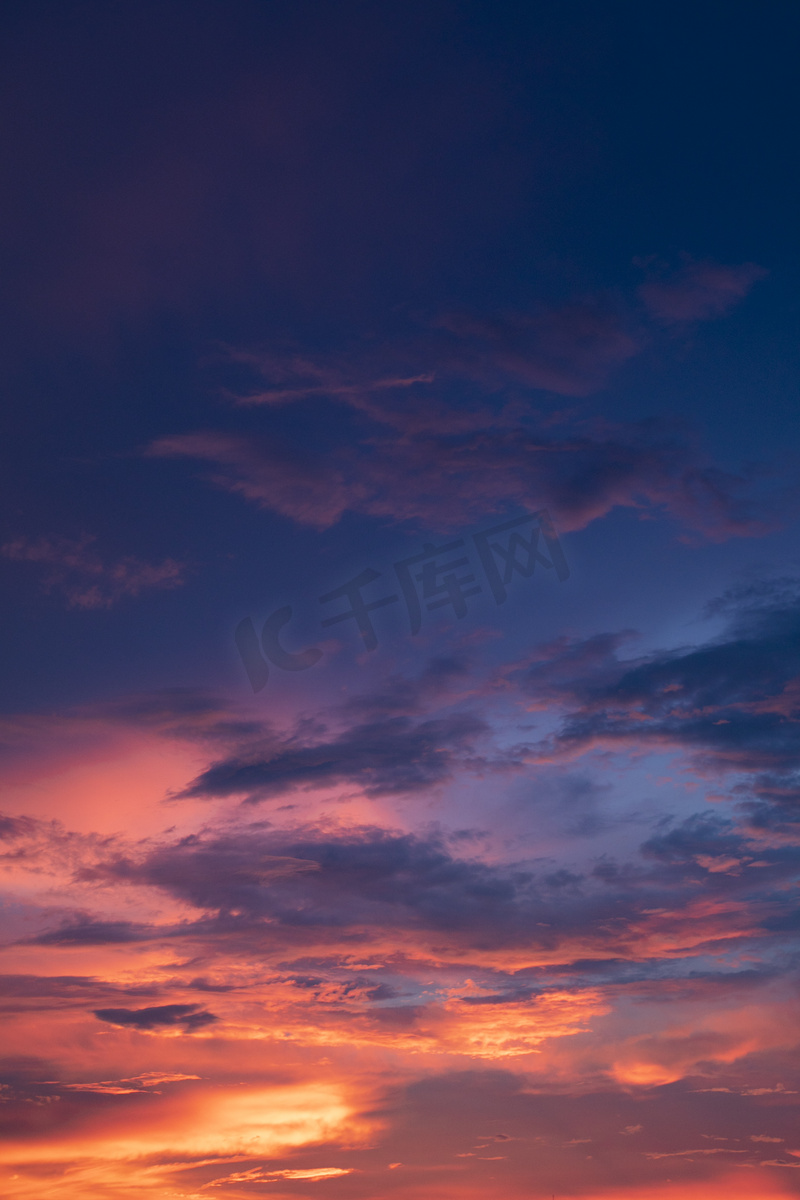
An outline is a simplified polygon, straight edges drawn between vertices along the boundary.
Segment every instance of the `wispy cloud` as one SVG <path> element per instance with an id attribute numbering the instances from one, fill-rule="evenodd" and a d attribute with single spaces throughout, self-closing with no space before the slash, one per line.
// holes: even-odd
<path id="1" fill-rule="evenodd" d="M 580 529 L 620 506 L 652 514 L 663 511 L 684 526 L 712 540 L 762 534 L 779 522 L 778 506 L 760 498 L 752 480 L 714 468 L 685 432 L 653 423 L 600 429 L 559 437 L 548 431 L 534 432 L 524 428 L 484 429 L 465 434 L 370 439 L 320 456 L 269 437 L 206 431 L 160 438 L 148 449 L 152 456 L 190 458 L 213 463 L 212 482 L 293 520 L 323 530 L 337 523 L 346 512 L 422 523 L 429 528 L 454 529 L 507 508 L 549 509 L 561 531 Z"/>
<path id="2" fill-rule="evenodd" d="M 766 272 L 753 264 L 734 266 L 688 262 L 678 272 L 643 283 L 638 296 L 657 325 L 653 328 L 633 302 L 600 295 L 527 311 L 491 313 L 444 312 L 399 336 L 322 354 L 298 350 L 225 348 L 227 362 L 250 373 L 251 381 L 222 393 L 239 408 L 272 410 L 292 404 L 328 404 L 348 408 L 348 436 L 318 455 L 298 437 L 255 432 L 200 430 L 159 437 L 147 449 L 149 456 L 189 458 L 212 464 L 211 482 L 299 523 L 324 531 L 349 512 L 452 529 L 508 507 L 548 508 L 563 530 L 578 529 L 620 507 L 667 514 L 686 528 L 712 540 L 759 535 L 778 525 L 793 499 L 786 483 L 775 489 L 767 471 L 750 465 L 738 474 L 717 468 L 688 429 L 657 420 L 617 425 L 573 412 L 552 412 L 554 396 L 584 398 L 606 386 L 612 374 L 659 335 L 657 326 L 709 319 L 729 311 Z"/>
<path id="3" fill-rule="evenodd" d="M 528 311 L 485 313 L 456 310 L 441 313 L 404 336 L 381 340 L 380 350 L 368 345 L 326 355 L 226 347 L 229 361 L 250 369 L 258 382 L 254 388 L 226 394 L 238 404 L 275 406 L 312 399 L 334 400 L 360 410 L 372 419 L 409 433 L 427 429 L 453 432 L 479 420 L 482 409 L 461 395 L 457 404 L 447 400 L 447 383 L 468 381 L 486 398 L 534 391 L 569 397 L 587 397 L 605 386 L 615 370 L 642 352 L 656 335 L 631 300 L 599 294 L 548 307 L 541 305 Z M 652 276 L 636 290 L 647 315 L 659 325 L 697 323 L 725 315 L 746 297 L 753 285 L 770 273 L 754 263 L 728 265 L 688 259 L 676 272 L 647 259 L 641 263 Z"/>
<path id="4" fill-rule="evenodd" d="M 286 1169 L 274 1171 L 258 1167 L 247 1171 L 234 1173 L 214 1180 L 205 1187 L 218 1186 L 229 1183 L 272 1183 L 284 1181 L 302 1181 L 311 1182 L 337 1178 L 354 1173 L 352 1168 L 324 1167 L 301 1169 Z"/>
<path id="5" fill-rule="evenodd" d="M 39 565 L 44 568 L 44 586 L 46 590 L 62 592 L 70 608 L 89 610 L 109 608 L 124 598 L 137 596 L 146 591 L 176 588 L 183 584 L 186 564 L 170 558 L 156 564 L 146 562 L 134 556 L 126 556 L 116 559 L 102 557 L 94 547 L 95 537 L 85 535 L 78 539 L 44 536 L 34 540 L 21 538 L 7 542 L 0 549 L 0 553 L 11 560 Z"/>
<path id="6" fill-rule="evenodd" d="M 747 295 L 756 282 L 765 278 L 769 273 L 766 269 L 752 262 L 727 266 L 709 260 L 697 261 L 688 259 L 679 270 L 647 281 L 640 286 L 638 293 L 649 314 L 659 323 L 669 326 L 677 326 L 717 318 L 726 314 Z"/>

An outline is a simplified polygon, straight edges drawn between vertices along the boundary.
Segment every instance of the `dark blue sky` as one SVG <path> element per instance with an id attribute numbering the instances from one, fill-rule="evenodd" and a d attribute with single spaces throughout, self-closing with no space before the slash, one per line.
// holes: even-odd
<path id="1" fill-rule="evenodd" d="M 5 619 L 15 633 L 8 690 L 27 705 L 92 694 L 93 681 L 167 684 L 170 676 L 200 683 L 191 663 L 201 653 L 219 674 L 225 619 L 261 589 L 265 600 L 308 589 L 308 564 L 319 555 L 366 554 L 386 536 L 386 521 L 355 517 L 320 539 L 286 519 L 252 511 L 197 482 L 196 464 L 147 461 L 141 452 L 158 437 L 209 429 L 267 435 L 320 455 L 370 432 L 320 393 L 302 405 L 269 410 L 232 408 L 225 391 L 253 391 L 252 371 L 229 361 L 231 350 L 317 358 L 364 370 L 439 371 L 438 397 L 451 405 L 513 396 L 540 413 L 568 409 L 566 421 L 679 421 L 721 470 L 758 472 L 755 506 L 792 507 L 780 484 L 794 475 L 796 308 L 794 6 L 567 4 L 558 7 L 524 4 L 209 4 L 120 6 L 11 5 L 5 10 L 5 199 L 6 540 L 94 536 L 100 556 L 189 562 L 181 593 L 145 595 L 106 614 L 65 614 L 56 596 L 38 599 L 32 568 L 9 568 Z M 525 386 L 521 372 L 445 379 L 432 331 L 452 311 L 480 321 L 519 319 L 584 305 L 605 329 L 577 331 L 559 350 L 561 392 Z M 648 322 L 635 295 L 644 278 L 678 272 L 688 255 L 697 262 L 755 263 L 769 272 L 741 305 L 707 321 Z M 631 535 L 625 522 L 619 532 L 593 530 L 613 560 Z M 613 325 L 632 345 L 603 346 Z M 764 548 L 739 544 L 735 557 L 764 556 Z M 783 541 L 767 557 L 784 559 Z"/>

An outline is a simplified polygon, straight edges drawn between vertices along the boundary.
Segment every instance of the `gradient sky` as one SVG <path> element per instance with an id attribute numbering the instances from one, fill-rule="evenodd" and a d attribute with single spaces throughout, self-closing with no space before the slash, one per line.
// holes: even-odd
<path id="1" fill-rule="evenodd" d="M 800 812 L 800 635 L 797 156 L 799 10 L 793 2 L 644 4 L 626 0 L 139 0 L 129 3 L 7 1 L 0 22 L 3 361 L 2 687 L 0 1193 L 11 1200 L 301 1200 L 777 1200 L 800 1193 L 798 949 Z"/>

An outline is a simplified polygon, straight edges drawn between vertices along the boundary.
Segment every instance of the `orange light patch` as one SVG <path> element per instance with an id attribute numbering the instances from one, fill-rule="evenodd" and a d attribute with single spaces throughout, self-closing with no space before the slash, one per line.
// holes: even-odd
<path id="1" fill-rule="evenodd" d="M 351 1145 L 361 1142 L 373 1132 L 376 1125 L 356 1116 L 354 1104 L 336 1084 L 303 1084 L 281 1088 L 213 1089 L 184 1099 L 162 1100 L 139 1112 L 127 1108 L 118 1128 L 107 1119 L 104 1127 L 81 1133 L 77 1129 L 35 1144 L 7 1142 L 0 1149 L 0 1162 L 66 1162 L 90 1158 L 132 1162 L 148 1156 L 225 1156 L 266 1157 L 307 1144 L 330 1141 Z"/>
<path id="2" fill-rule="evenodd" d="M 445 1006 L 447 1018 L 440 1035 L 442 1041 L 449 1050 L 485 1059 L 500 1059 L 538 1052 L 539 1044 L 548 1039 L 570 1036 L 589 1031 L 589 1018 L 610 1011 L 598 991 L 586 991 L 576 994 L 566 991 L 545 993 L 533 1002 L 517 1004 L 477 1005 L 465 1003 L 463 999 L 454 999 Z"/>

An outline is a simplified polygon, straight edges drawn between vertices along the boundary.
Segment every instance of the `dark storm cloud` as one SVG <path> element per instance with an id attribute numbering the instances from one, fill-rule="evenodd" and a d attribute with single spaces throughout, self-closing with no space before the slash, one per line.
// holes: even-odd
<path id="1" fill-rule="evenodd" d="M 721 858 L 729 858 L 741 852 L 742 838 L 734 833 L 732 822 L 712 814 L 692 816 L 667 833 L 657 835 L 647 840 L 642 847 L 644 853 L 665 862 L 685 862 L 694 859 L 698 854 L 711 855 Z"/>
<path id="2" fill-rule="evenodd" d="M 472 745 L 488 729 L 483 721 L 469 713 L 415 722 L 404 716 L 392 716 L 354 726 L 326 740 L 304 745 L 297 738 L 275 746 L 267 754 L 252 752 L 235 755 L 208 768 L 181 794 L 186 797 L 221 796 L 245 793 L 256 799 L 279 795 L 301 787 L 351 784 L 362 788 L 368 796 L 419 791 L 447 781 L 458 766 L 471 757 Z M 485 767 L 492 765 L 481 759 L 476 762 Z"/>
<path id="3" fill-rule="evenodd" d="M 528 988 L 510 989 L 506 992 L 480 996 L 467 996 L 461 998 L 461 1002 L 470 1005 L 493 1005 L 513 1003 L 517 1003 L 531 999 L 535 994 L 534 989 Z"/>
<path id="4" fill-rule="evenodd" d="M 784 774 L 772 773 L 757 774 L 748 782 L 736 785 L 731 790 L 734 796 L 740 798 L 740 807 L 747 815 L 748 824 L 757 832 L 771 832 L 777 834 L 796 834 L 797 825 L 800 820 L 800 773 L 788 772 Z"/>
<path id="5" fill-rule="evenodd" d="M 74 992 L 78 994 L 82 991 L 95 989 L 98 985 L 94 977 L 82 976 L 43 976 L 16 974 L 0 975 L 0 995 L 4 998 L 19 997 L 43 998 L 52 996 L 61 997 Z"/>
<path id="6" fill-rule="evenodd" d="M 0 996 L 4 999 L 32 1000 L 41 999 L 56 999 L 74 1004 L 81 1001 L 85 1004 L 87 992 L 94 993 L 96 1001 L 121 996 L 151 996 L 160 994 L 162 987 L 152 984 L 141 984 L 129 986 L 122 986 L 94 976 L 44 976 L 13 974 L 0 975 Z M 55 944 L 70 945 L 69 941 Z"/>
<path id="7" fill-rule="evenodd" d="M 43 933 L 29 940 L 30 944 L 49 946 L 62 945 L 103 945 L 140 941 L 147 933 L 146 927 L 126 921 L 103 921 L 87 918 L 80 920 L 68 920 L 57 929 Z"/>
<path id="8" fill-rule="evenodd" d="M 698 958 L 690 954 L 684 957 L 673 955 L 665 959 L 653 958 L 643 961 L 612 959 L 577 960 L 573 962 L 520 969 L 506 980 L 507 991 L 497 993 L 495 998 L 505 1002 L 516 994 L 529 991 L 528 987 L 520 987 L 521 982 L 530 981 L 530 991 L 535 992 L 545 986 L 585 988 L 608 985 L 623 988 L 640 1002 L 661 1002 L 667 994 L 670 998 L 694 1000 L 757 989 L 766 982 L 779 978 L 786 969 L 763 964 L 744 970 L 736 970 L 724 962 L 716 969 L 698 965 Z M 465 998 L 470 1003 L 481 1003 L 483 998 Z"/>
<path id="9" fill-rule="evenodd" d="M 549 944 L 582 923 L 622 914 L 618 899 L 604 888 L 591 918 L 584 897 L 553 901 L 551 888 L 538 889 L 532 872 L 524 868 L 501 868 L 453 857 L 437 838 L 424 838 L 371 829 L 333 835 L 313 830 L 292 833 L 255 829 L 228 836 L 184 839 L 179 845 L 164 845 L 139 858 L 111 860 L 90 872 L 93 878 L 155 886 L 218 916 L 216 923 L 200 923 L 183 931 L 197 935 L 267 922 L 263 929 L 270 936 L 281 926 L 298 936 L 303 928 L 335 940 L 351 928 L 372 929 L 374 933 L 399 927 L 445 933 L 466 946 Z"/>
<path id="10" fill-rule="evenodd" d="M 265 905 L 270 906 L 277 895 L 274 885 L 282 878 L 319 870 L 317 860 L 276 850 L 276 838 L 268 839 L 263 829 L 257 825 L 242 833 L 209 838 L 191 835 L 174 844 L 166 844 L 152 849 L 142 857 L 134 858 L 122 854 L 82 870 L 79 877 L 90 881 L 109 880 L 144 884 L 166 889 L 200 907 L 227 911 L 262 912 Z"/>
<path id="11" fill-rule="evenodd" d="M 215 1015 L 205 1010 L 201 1010 L 198 1005 L 173 1004 L 134 1010 L 119 1008 L 110 1008 L 95 1010 L 94 1014 L 98 1019 L 115 1025 L 145 1030 L 150 1030 L 155 1028 L 180 1026 L 189 1031 L 206 1026 L 219 1020 Z"/>
<path id="12" fill-rule="evenodd" d="M 760 773 L 763 798 L 770 794 L 769 779 L 775 781 L 784 813 L 790 810 L 797 796 L 790 779 L 800 751 L 800 693 L 800 610 L 796 582 L 789 591 L 784 580 L 771 587 L 746 588 L 729 597 L 730 627 L 723 636 L 696 647 L 622 660 L 616 654 L 626 635 L 602 635 L 580 642 L 564 640 L 544 648 L 522 677 L 522 688 L 529 695 L 565 707 L 568 713 L 554 744 L 560 751 L 576 751 L 597 744 L 673 745 L 690 751 L 700 763 L 719 768 Z"/>
<path id="13" fill-rule="evenodd" d="M 332 837 L 316 831 L 292 833 L 254 829 L 215 838 L 188 838 L 176 845 L 165 845 L 138 859 L 114 859 L 92 871 L 92 876 L 161 887 L 201 908 L 280 921 L 289 925 L 327 925 L 420 923 L 433 928 L 479 930 L 489 927 L 518 926 L 531 902 L 531 877 L 453 858 L 439 841 L 369 829 Z"/>
<path id="14" fill-rule="evenodd" d="M 737 827 L 733 822 L 707 812 L 693 815 L 675 826 L 646 840 L 640 848 L 641 855 L 655 864 L 650 879 L 673 889 L 702 884 L 704 895 L 734 896 L 748 908 L 754 921 L 766 929 L 787 929 L 797 922 L 797 910 L 787 898 L 786 891 L 796 885 L 800 871 L 800 851 L 796 843 L 765 848 L 746 826 Z M 788 919 L 790 926 L 779 923 Z"/>
<path id="15" fill-rule="evenodd" d="M 445 935 L 453 948 L 554 947 L 573 938 L 606 947 L 609 958 L 640 937 L 648 913 L 664 913 L 656 919 L 657 928 L 675 933 L 682 928 L 682 909 L 696 902 L 698 881 L 704 884 L 708 895 L 736 902 L 722 936 L 734 937 L 738 919 L 754 938 L 761 915 L 771 914 L 787 879 L 797 872 L 797 856 L 789 850 L 757 851 L 727 826 L 692 817 L 684 826 L 655 836 L 643 845 L 644 857 L 621 867 L 604 861 L 587 878 L 571 873 L 566 881 L 532 864 L 496 865 L 455 857 L 437 835 L 424 837 L 371 828 L 334 832 L 322 829 L 270 830 L 257 826 L 231 833 L 190 837 L 105 861 L 83 872 L 85 880 L 155 886 L 209 914 L 207 918 L 173 929 L 172 936 L 212 937 L 219 932 L 282 939 L 281 928 L 296 941 L 307 933 L 335 942 L 355 931 L 377 937 L 399 928 L 429 935 Z M 707 930 L 711 942 L 719 931 L 712 923 Z"/>

